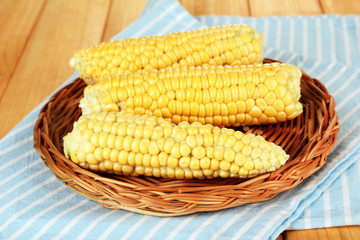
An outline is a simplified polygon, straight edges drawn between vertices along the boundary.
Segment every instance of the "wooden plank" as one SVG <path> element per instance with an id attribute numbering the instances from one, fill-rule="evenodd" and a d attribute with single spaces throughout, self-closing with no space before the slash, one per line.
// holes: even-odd
<path id="1" fill-rule="evenodd" d="M 249 0 L 251 16 L 260 17 L 264 16 L 287 15 L 307 15 L 322 14 L 323 12 L 320 3 L 316 0 L 312 1 L 294 0 L 267 0 L 266 2 L 262 0 Z"/>
<path id="2" fill-rule="evenodd" d="M 308 239 L 317 240 L 329 239 L 348 240 L 356 240 L 360 239 L 360 227 L 358 226 L 345 226 L 343 227 L 314 229 L 306 230 L 290 231 L 286 231 L 284 234 L 286 240 Z"/>
<path id="3" fill-rule="evenodd" d="M 195 16 L 204 15 L 228 15 L 249 16 L 250 14 L 248 0 L 221 0 L 223 1 L 215 0 L 180 0 L 180 2 L 184 8 L 188 10 L 190 14 Z"/>
<path id="4" fill-rule="evenodd" d="M 69 65 L 69 60 L 73 52 L 80 47 L 97 44 L 101 39 L 103 35 L 103 31 L 110 4 L 110 0 L 101 0 L 95 1 L 79 0 L 75 1 L 69 0 L 53 0 L 48 1 L 31 36 L 20 60 L 16 68 L 0 103 L 0 125 L 2 126 L 0 132 L 0 138 L 20 121 L 29 112 L 58 87 L 70 76 L 73 71 Z"/>
<path id="5" fill-rule="evenodd" d="M 338 1 L 340 0 L 320 0 L 320 3 L 323 9 L 324 13 L 331 14 L 359 14 L 360 12 L 360 1 L 358 0 L 344 0 Z"/>
<path id="6" fill-rule="evenodd" d="M 102 41 L 107 41 L 128 26 L 137 19 L 145 6 L 147 0 L 136 0 L 136 7 L 132 4 L 128 4 L 128 0 L 116 0 L 112 2 L 105 29 Z"/>
<path id="7" fill-rule="evenodd" d="M 1 99 L 9 82 L 11 76 L 21 55 L 33 28 L 35 23 L 37 22 L 38 17 L 42 10 L 46 0 L 33 1 L 21 0 L 17 1 L 3 0 L 0 3 L 0 60 L 0 99 Z"/>

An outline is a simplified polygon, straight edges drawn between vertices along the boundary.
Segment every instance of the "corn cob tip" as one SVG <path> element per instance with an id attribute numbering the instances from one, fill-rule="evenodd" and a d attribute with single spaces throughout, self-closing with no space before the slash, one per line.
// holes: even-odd
<path id="1" fill-rule="evenodd" d="M 75 57 L 72 57 L 69 62 L 70 66 L 73 68 L 75 68 L 77 60 Z"/>
<path id="2" fill-rule="evenodd" d="M 69 62 L 70 66 L 76 70 L 78 70 L 81 60 L 81 58 L 75 56 L 71 58 Z"/>
<path id="3" fill-rule="evenodd" d="M 93 85 L 97 82 L 93 77 L 88 75 L 84 72 L 85 68 L 83 67 L 85 67 L 83 59 L 80 56 L 76 55 L 70 59 L 69 64 L 74 70 L 78 72 L 79 76 L 85 81 L 87 85 Z"/>
<path id="4" fill-rule="evenodd" d="M 84 96 L 80 101 L 79 106 L 82 110 L 82 114 L 85 115 L 91 114 L 91 113 L 104 111 L 109 112 L 116 112 L 120 110 L 122 110 L 121 109 L 118 104 L 112 102 L 112 99 L 110 94 L 106 89 L 102 88 L 97 88 L 97 85 L 94 85 L 94 87 L 87 86 L 84 90 Z"/>
<path id="5" fill-rule="evenodd" d="M 67 158 L 72 158 L 71 153 L 78 151 L 79 151 L 79 149 L 81 141 L 81 136 L 80 131 L 77 126 L 79 124 L 76 122 L 74 122 L 73 130 L 72 132 L 67 134 L 63 139 L 64 143 L 64 153 Z"/>

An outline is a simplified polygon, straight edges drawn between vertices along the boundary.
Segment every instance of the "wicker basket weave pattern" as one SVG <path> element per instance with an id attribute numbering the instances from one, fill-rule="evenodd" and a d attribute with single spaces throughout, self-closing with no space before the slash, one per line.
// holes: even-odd
<path id="1" fill-rule="evenodd" d="M 302 115 L 293 120 L 271 125 L 245 127 L 239 128 L 244 132 L 250 132 L 264 136 L 268 140 L 280 145 L 290 156 L 289 161 L 278 170 L 249 179 L 239 179 L 235 178 L 204 180 L 177 180 L 148 177 L 129 177 L 109 175 L 96 173 L 83 169 L 64 156 L 62 145 L 62 137 L 72 130 L 73 122 L 77 120 L 81 114 L 78 104 L 82 96 L 85 84 L 81 79 L 77 79 L 54 94 L 48 102 L 42 108 L 34 129 L 34 140 L 35 148 L 40 155 L 47 167 L 51 169 L 56 177 L 74 191 L 111 209 L 123 209 L 144 214 L 162 216 L 170 216 L 183 215 L 203 211 L 213 211 L 237 206 L 249 203 L 265 201 L 273 198 L 280 193 L 295 187 L 323 166 L 336 141 L 339 124 L 337 115 L 335 111 L 335 102 L 322 83 L 303 72 L 301 83 L 301 101 L 304 107 L 304 111 Z M 263 62 L 270 62 L 275 60 L 267 59 Z"/>

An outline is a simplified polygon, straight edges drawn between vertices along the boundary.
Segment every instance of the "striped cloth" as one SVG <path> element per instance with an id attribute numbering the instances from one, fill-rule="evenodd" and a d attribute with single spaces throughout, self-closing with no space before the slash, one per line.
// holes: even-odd
<path id="1" fill-rule="evenodd" d="M 221 211 L 169 218 L 152 217 L 122 210 L 110 210 L 72 191 L 54 177 L 53 173 L 46 167 L 33 147 L 33 128 L 40 109 L 48 99 L 48 97 L 0 141 L 0 239 L 198 239 L 275 239 L 285 229 L 303 229 L 360 224 L 360 124 L 357 120 L 360 116 L 360 66 L 360 16 L 340 16 L 336 15 L 251 18 L 230 16 L 207 16 L 193 17 L 175 0 L 149 0 L 139 19 L 113 39 L 120 38 L 160 34 L 169 32 L 236 23 L 250 24 L 265 35 L 265 56 L 299 66 L 313 77 L 320 79 L 335 98 L 341 127 L 336 145 L 323 168 L 294 189 L 281 194 L 268 202 L 251 204 Z M 78 76 L 75 72 L 60 88 L 74 80 Z"/>

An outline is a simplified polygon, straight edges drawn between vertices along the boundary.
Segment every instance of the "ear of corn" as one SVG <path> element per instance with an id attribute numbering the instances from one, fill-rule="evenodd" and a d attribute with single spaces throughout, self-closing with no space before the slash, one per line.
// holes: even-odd
<path id="1" fill-rule="evenodd" d="M 302 105 L 299 101 L 300 97 L 300 85 L 301 71 L 296 67 L 288 64 L 270 63 L 272 64 L 233 66 L 185 67 L 178 69 L 171 69 L 155 71 L 148 73 L 143 72 L 124 75 L 85 88 L 84 97 L 80 102 L 80 106 L 84 114 L 103 111 L 124 111 L 128 113 L 151 115 L 168 119 L 177 124 L 182 121 L 197 122 L 204 124 L 210 124 L 221 127 L 226 126 L 255 125 L 280 122 L 294 118 L 302 113 Z"/>
<path id="2" fill-rule="evenodd" d="M 191 31 L 173 33 L 162 36 L 154 36 L 148 37 L 123 39 L 99 44 L 94 47 L 84 48 L 76 51 L 70 61 L 70 65 L 77 70 L 80 76 L 89 84 L 93 84 L 100 81 L 106 80 L 113 76 L 144 70 L 161 69 L 169 67 L 194 66 L 200 66 L 204 64 L 217 65 L 237 65 L 261 63 L 263 59 L 262 36 L 255 30 L 247 25 L 231 25 L 227 26 L 215 27 Z"/>
<path id="3" fill-rule="evenodd" d="M 73 131 L 64 137 L 64 154 L 77 164 L 86 169 L 114 174 L 133 176 L 143 175 L 168 178 L 185 179 L 195 178 L 200 179 L 220 177 L 237 177 L 244 178 L 253 177 L 262 173 L 273 171 L 285 163 L 289 157 L 279 146 L 267 141 L 262 137 L 251 134 L 245 135 L 239 131 L 195 123 L 182 122 L 176 125 L 166 120 L 152 116 L 127 114 L 123 112 L 101 112 L 82 116 L 74 125 Z"/>

